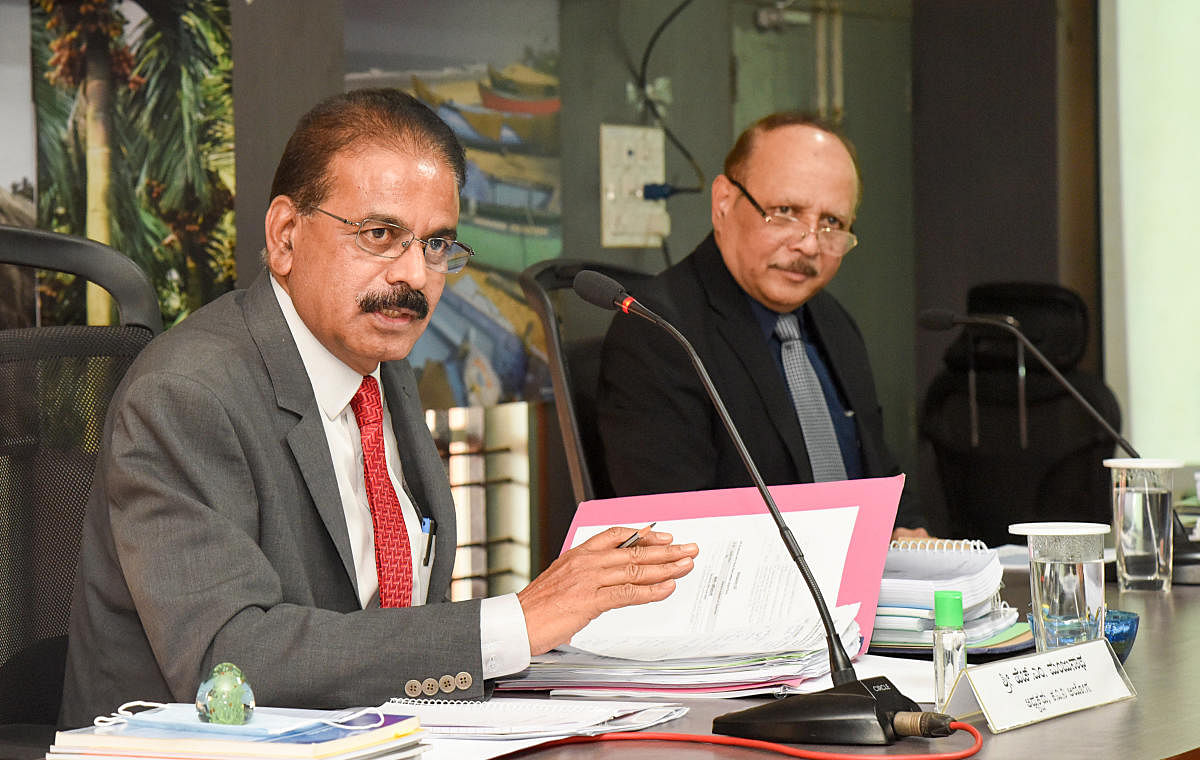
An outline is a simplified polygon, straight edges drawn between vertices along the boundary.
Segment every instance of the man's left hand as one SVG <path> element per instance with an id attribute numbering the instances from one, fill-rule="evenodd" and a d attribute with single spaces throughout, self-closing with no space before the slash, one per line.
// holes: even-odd
<path id="1" fill-rule="evenodd" d="M 896 527 L 893 531 L 891 536 L 892 540 L 913 539 L 928 539 L 932 537 L 925 528 L 906 528 Z"/>

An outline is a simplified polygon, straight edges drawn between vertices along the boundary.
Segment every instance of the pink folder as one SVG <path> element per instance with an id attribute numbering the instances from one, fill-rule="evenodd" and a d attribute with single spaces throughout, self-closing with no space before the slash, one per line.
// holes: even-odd
<path id="1" fill-rule="evenodd" d="M 781 512 L 812 510 L 857 506 L 858 510 L 836 600 L 825 599 L 830 607 L 858 602 L 860 607 L 856 618 L 863 635 L 862 651 L 866 650 L 871 636 L 883 570 L 905 475 L 891 477 L 768 487 Z M 620 525 L 639 528 L 650 522 L 695 518 L 766 513 L 767 509 L 757 488 L 743 488 L 649 495 L 587 501 L 579 505 L 564 543 L 564 550 L 573 544 L 576 531 L 582 527 Z M 814 537 L 795 535 L 803 551 Z"/>

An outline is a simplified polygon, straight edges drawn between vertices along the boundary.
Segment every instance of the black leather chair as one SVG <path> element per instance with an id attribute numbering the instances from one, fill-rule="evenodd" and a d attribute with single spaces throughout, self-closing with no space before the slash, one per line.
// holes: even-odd
<path id="1" fill-rule="evenodd" d="M 983 539 L 989 546 L 1020 541 L 1008 533 L 1008 524 L 1030 521 L 1064 520 L 1110 523 L 1109 475 L 1101 460 L 1114 454 L 1114 439 L 1030 356 L 1026 355 L 1023 404 L 1015 338 L 997 328 L 966 327 L 944 354 L 945 367 L 931 383 L 922 406 L 920 435 L 932 445 L 945 498 L 951 536 Z M 1085 350 L 1088 325 L 1086 306 L 1075 292 L 1052 283 L 1014 283 L 978 284 L 968 292 L 968 312 L 1013 316 L 1031 341 L 1114 428 L 1120 429 L 1120 410 L 1114 395 L 1100 378 L 1077 368 Z M 1025 418 L 1024 441 L 1021 426 L 1022 406 Z"/>
<path id="2" fill-rule="evenodd" d="M 67 624 L 82 522 L 109 399 L 134 357 L 163 327 L 154 289 L 139 268 L 125 256 L 93 241 L 42 231 L 0 226 L 0 262 L 73 273 L 101 286 L 112 295 L 121 315 L 120 326 L 48 326 L 0 330 L 0 627 L 0 758 L 42 757 L 53 737 L 61 697 L 66 651 Z"/>
<path id="3" fill-rule="evenodd" d="M 596 421 L 596 399 L 600 370 L 600 351 L 604 335 L 611 318 L 603 311 L 584 302 L 572 293 L 563 297 L 562 290 L 571 291 L 575 275 L 583 269 L 594 270 L 614 278 L 635 292 L 635 284 L 653 276 L 627 268 L 599 262 L 568 259 L 552 259 L 531 265 L 519 275 L 519 282 L 530 304 L 540 319 L 544 332 L 556 412 L 563 439 L 574 499 L 578 503 L 592 499 L 612 496 Z"/>

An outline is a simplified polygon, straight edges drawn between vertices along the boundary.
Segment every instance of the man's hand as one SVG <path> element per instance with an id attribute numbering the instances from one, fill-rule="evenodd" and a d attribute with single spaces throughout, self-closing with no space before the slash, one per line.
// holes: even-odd
<path id="1" fill-rule="evenodd" d="M 918 528 L 914 529 L 897 527 L 893 530 L 891 540 L 932 538 L 925 528 Z"/>
<path id="2" fill-rule="evenodd" d="M 592 619 L 609 609 L 662 600 L 674 592 L 675 580 L 691 571 L 698 548 L 696 544 L 673 545 L 670 533 L 650 532 L 633 547 L 622 549 L 616 547 L 635 532 L 626 527 L 612 527 L 566 552 L 517 595 L 523 610 L 532 655 L 540 654 L 566 642 Z"/>

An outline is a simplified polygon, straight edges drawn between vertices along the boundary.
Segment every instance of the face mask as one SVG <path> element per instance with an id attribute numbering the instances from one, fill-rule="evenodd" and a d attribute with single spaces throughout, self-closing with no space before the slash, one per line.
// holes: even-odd
<path id="1" fill-rule="evenodd" d="M 337 711 L 259 707 L 245 724 L 237 725 L 218 724 L 201 721 L 194 704 L 133 701 L 124 704 L 111 716 L 97 717 L 94 722 L 96 726 L 108 726 L 128 723 L 132 726 L 200 734 L 222 735 L 241 738 L 269 737 L 306 729 L 322 724 L 351 729 L 371 729 L 383 724 L 382 714 L 375 708 L 368 708 Z M 377 721 L 360 725 L 345 725 L 350 721 L 369 713 L 375 713 Z M 135 711 L 134 708 L 150 708 Z"/>

